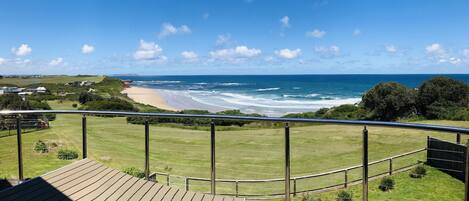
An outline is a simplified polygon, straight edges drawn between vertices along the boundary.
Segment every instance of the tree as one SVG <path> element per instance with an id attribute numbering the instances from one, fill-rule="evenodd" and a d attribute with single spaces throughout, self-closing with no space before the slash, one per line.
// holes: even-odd
<path id="1" fill-rule="evenodd" d="M 419 112 L 427 118 L 432 119 L 436 119 L 449 118 L 454 111 L 469 106 L 469 86 L 464 83 L 464 82 L 448 78 L 449 77 L 435 77 L 431 79 L 424 82 L 420 87 L 418 91 L 417 104 Z"/>
<path id="2" fill-rule="evenodd" d="M 81 104 L 84 104 L 88 102 L 93 101 L 104 100 L 102 99 L 105 99 L 100 96 L 92 93 L 87 92 L 83 92 L 81 93 L 80 94 L 78 100 Z"/>
<path id="3" fill-rule="evenodd" d="M 416 112 L 415 103 L 416 98 L 416 94 L 415 90 L 409 89 L 402 85 L 398 83 L 392 82 L 387 83 L 380 83 L 367 92 L 362 98 L 362 102 L 364 107 L 370 114 L 372 118 L 379 120 L 395 120 L 399 118 L 406 117 Z"/>
<path id="4" fill-rule="evenodd" d="M 31 107 L 28 101 L 23 101 L 21 97 L 19 95 L 15 94 L 5 94 L 0 96 L 0 110 L 27 110 L 31 109 Z"/>

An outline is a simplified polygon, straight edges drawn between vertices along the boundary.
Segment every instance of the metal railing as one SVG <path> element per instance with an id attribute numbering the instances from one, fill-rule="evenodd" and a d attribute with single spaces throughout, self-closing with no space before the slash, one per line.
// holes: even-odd
<path id="1" fill-rule="evenodd" d="M 290 128 L 288 123 L 315 123 L 330 124 L 359 125 L 364 126 L 362 133 L 363 138 L 362 163 L 362 170 L 363 200 L 368 201 L 368 168 L 369 164 L 368 157 L 368 138 L 369 134 L 366 126 L 378 126 L 435 131 L 469 135 L 469 129 L 465 128 L 446 126 L 422 124 L 393 122 L 371 121 L 338 120 L 326 119 L 279 118 L 269 117 L 234 116 L 216 115 L 181 114 L 165 113 L 118 112 L 112 111 L 93 111 L 71 110 L 24 110 L 22 111 L 0 111 L 0 115 L 16 115 L 18 156 L 18 167 L 19 179 L 23 181 L 22 139 L 21 141 L 21 115 L 28 114 L 79 114 L 83 115 L 82 122 L 83 154 L 83 158 L 87 158 L 87 148 L 86 115 L 100 115 L 123 116 L 138 116 L 149 117 L 172 118 L 199 118 L 215 120 L 230 120 L 253 121 L 284 122 L 285 132 L 285 160 L 284 162 L 285 178 L 280 180 L 285 183 L 284 199 L 289 201 L 291 196 L 290 185 L 292 180 L 290 172 Z M 216 185 L 215 136 L 215 124 L 212 120 L 210 125 L 211 141 L 211 169 L 210 167 L 211 175 L 210 181 L 211 183 L 211 194 L 216 194 Z M 145 121 L 145 178 L 150 179 L 149 162 L 149 130 L 148 121 Z M 469 201 L 468 184 L 469 178 L 469 174 L 466 174 L 466 181 L 465 200 Z M 469 160 L 466 160 L 466 173 L 469 172 Z"/>

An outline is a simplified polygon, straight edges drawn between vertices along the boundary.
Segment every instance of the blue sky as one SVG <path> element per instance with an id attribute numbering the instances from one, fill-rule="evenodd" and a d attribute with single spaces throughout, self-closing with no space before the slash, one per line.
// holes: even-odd
<path id="1" fill-rule="evenodd" d="M 0 0 L 0 74 L 114 74 L 133 73 L 146 75 L 236 74 L 318 74 L 367 73 L 469 73 L 469 1 L 457 0 L 390 0 L 386 1 L 320 0 L 296 0 L 292 1 L 254 0 L 185 1 L 177 0 L 153 1 L 108 0 L 92 1 L 37 0 L 25 1 Z"/>

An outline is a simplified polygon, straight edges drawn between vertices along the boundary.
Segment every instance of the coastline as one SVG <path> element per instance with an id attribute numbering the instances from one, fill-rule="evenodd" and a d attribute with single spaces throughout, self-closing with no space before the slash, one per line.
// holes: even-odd
<path id="1" fill-rule="evenodd" d="M 162 109 L 173 111 L 179 111 L 180 109 L 174 107 L 169 105 L 156 89 L 141 87 L 132 86 L 130 87 L 125 89 L 120 93 L 125 93 L 130 98 L 135 101 L 139 103 L 146 104 Z"/>

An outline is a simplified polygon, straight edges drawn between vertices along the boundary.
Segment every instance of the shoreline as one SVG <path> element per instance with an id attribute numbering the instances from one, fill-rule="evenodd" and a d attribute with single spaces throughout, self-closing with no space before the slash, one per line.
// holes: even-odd
<path id="1" fill-rule="evenodd" d="M 165 99 L 160 94 L 157 89 L 148 88 L 142 87 L 132 86 L 128 88 L 126 88 L 120 93 L 126 94 L 130 98 L 136 102 L 153 106 L 161 109 L 173 111 L 180 111 L 180 109 L 174 107 L 169 105 Z"/>

